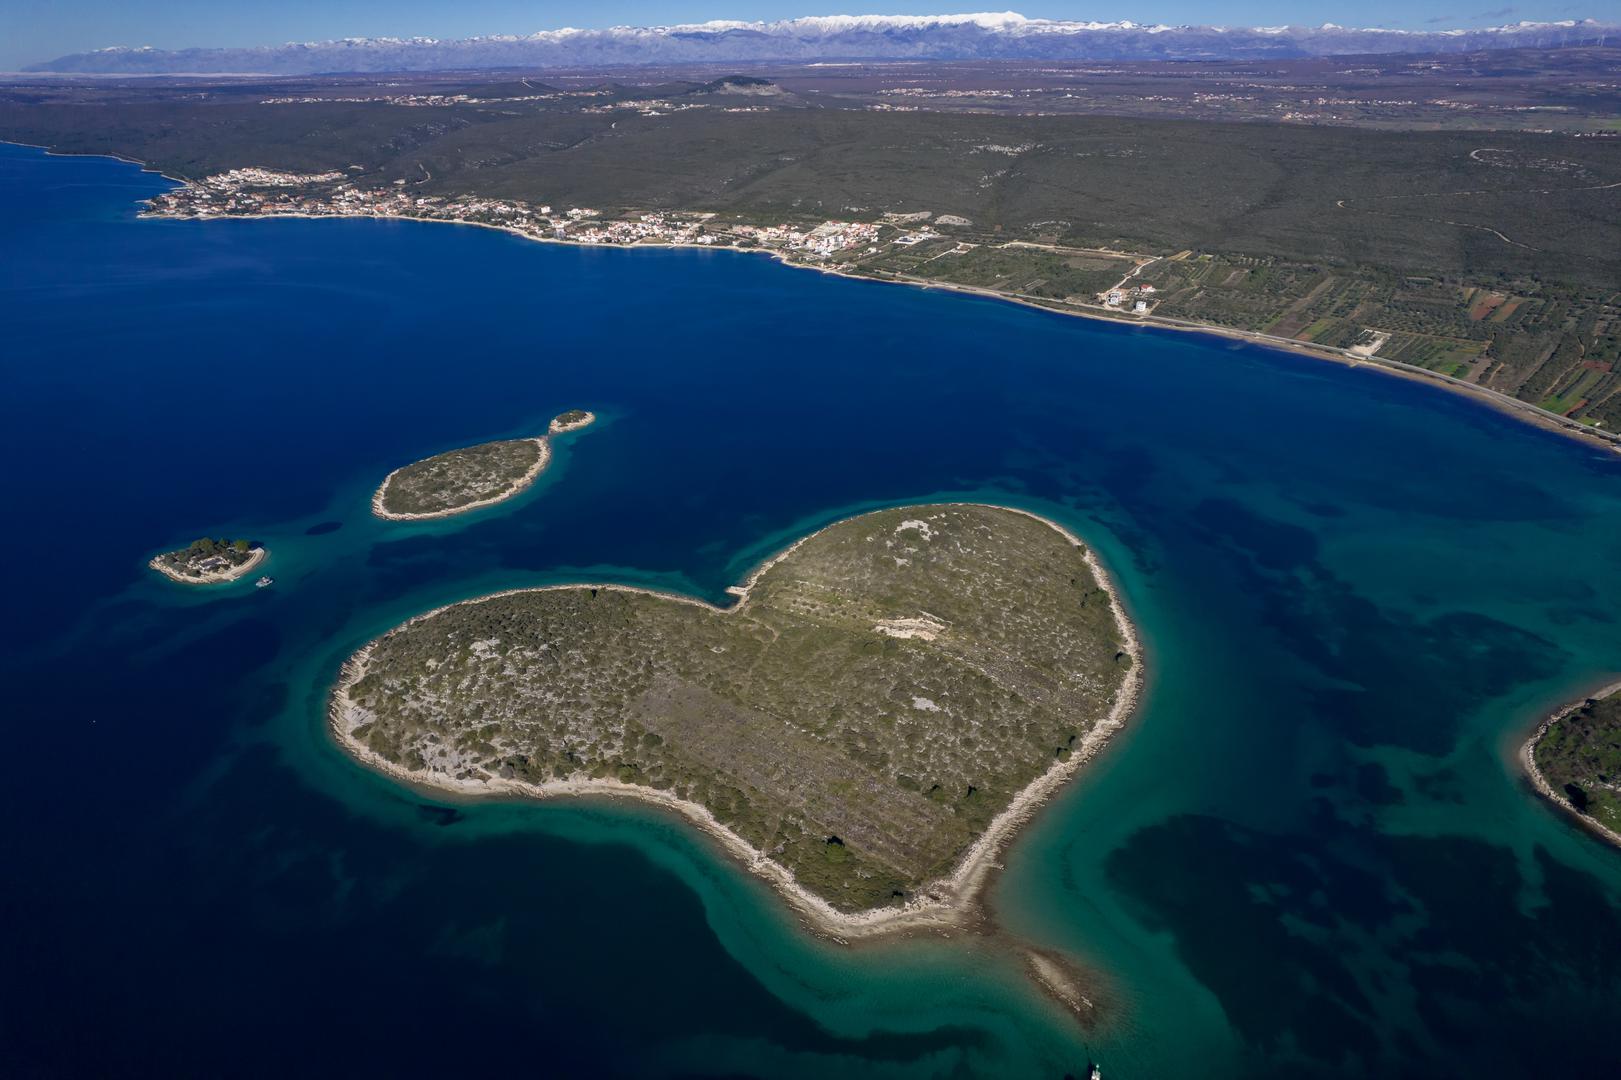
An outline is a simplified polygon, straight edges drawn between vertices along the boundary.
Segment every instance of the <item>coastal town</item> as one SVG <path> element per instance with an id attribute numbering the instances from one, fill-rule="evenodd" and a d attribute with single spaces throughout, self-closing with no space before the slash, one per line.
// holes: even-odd
<path id="1" fill-rule="evenodd" d="M 212 175 L 156 197 L 149 202 L 146 216 L 184 218 L 263 216 L 331 217 L 375 217 L 457 222 L 505 229 L 532 239 L 603 245 L 657 244 L 770 250 L 814 262 L 845 255 L 876 252 L 884 228 L 896 239 L 901 231 L 873 223 L 829 220 L 814 225 L 720 222 L 714 213 L 654 210 L 609 214 L 591 207 L 560 207 L 517 200 L 469 196 L 413 195 L 402 180 L 385 187 L 362 186 L 341 172 L 299 173 L 247 166 Z"/>
<path id="2" fill-rule="evenodd" d="M 764 222 L 723 217 L 715 212 L 661 209 L 603 209 L 469 195 L 415 194 L 416 183 L 399 180 L 378 187 L 346 172 L 301 173 L 246 166 L 193 181 L 149 200 L 144 216 L 192 219 L 240 217 L 380 218 L 452 222 L 500 229 L 539 241 L 612 246 L 680 246 L 768 252 L 795 264 L 922 284 L 934 282 L 994 293 L 1018 300 L 1141 319 L 1159 306 L 1155 285 L 1136 279 L 1156 256 L 1093 249 L 1082 253 L 1103 277 L 1094 283 L 1083 276 L 1054 292 L 1057 279 L 1049 278 L 1041 292 L 1029 296 L 996 273 L 983 277 L 980 254 L 1028 246 L 1018 241 L 986 244 L 971 232 L 974 222 L 959 216 L 926 212 L 884 213 L 878 221 Z"/>

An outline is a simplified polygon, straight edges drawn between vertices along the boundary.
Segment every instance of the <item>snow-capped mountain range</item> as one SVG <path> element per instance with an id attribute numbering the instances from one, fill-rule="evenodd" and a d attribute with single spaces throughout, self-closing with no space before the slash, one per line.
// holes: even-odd
<path id="1" fill-rule="evenodd" d="M 1343 54 L 1456 52 L 1521 46 L 1548 47 L 1621 40 L 1621 23 L 1586 20 L 1514 24 L 1490 28 L 1416 31 L 1347 28 L 1334 25 L 1237 28 L 1030 19 L 1013 12 L 925 16 L 837 15 L 768 22 L 717 21 L 690 25 L 547 30 L 524 36 L 505 35 L 446 40 L 423 38 L 358 38 L 246 48 L 195 48 L 172 50 L 122 46 L 66 56 L 33 66 L 30 70 L 87 73 L 224 73 L 300 74 L 500 68 L 597 67 L 647 64 L 884 59 L 1229 59 L 1294 58 Z"/>

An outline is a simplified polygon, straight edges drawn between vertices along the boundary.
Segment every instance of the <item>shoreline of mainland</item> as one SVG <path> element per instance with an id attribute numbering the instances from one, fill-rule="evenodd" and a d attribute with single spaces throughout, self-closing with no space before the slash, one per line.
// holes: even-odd
<path id="1" fill-rule="evenodd" d="M 837 268 L 796 260 L 791 251 L 724 244 L 656 243 L 596 244 L 562 238 L 538 236 L 514 227 L 486 222 L 392 214 L 222 213 L 204 216 L 142 212 L 137 216 L 157 220 L 199 221 L 300 219 L 305 220 L 369 220 L 461 225 L 494 230 L 536 243 L 620 251 L 647 250 L 723 251 L 768 256 L 784 265 L 857 281 L 884 283 L 973 295 L 1059 315 L 1088 319 L 1123 326 L 1147 327 L 1186 333 L 1202 333 L 1354 368 L 1366 366 L 1390 376 L 1422 383 L 1472 400 L 1528 425 L 1621 454 L 1621 434 L 1586 425 L 1493 389 L 1413 365 L 1372 355 L 1363 357 L 1342 349 L 1251 331 L 1166 316 L 1129 314 L 1100 307 L 1082 308 L 988 288 L 892 274 L 887 276 L 854 273 Z"/>
<path id="2" fill-rule="evenodd" d="M 479 782 L 426 776 L 387 760 L 350 737 L 345 721 L 354 705 L 346 692 L 366 674 L 366 663 L 381 638 L 454 607 L 521 593 L 567 589 L 604 589 L 640 593 L 698 606 L 722 617 L 745 609 L 751 589 L 764 573 L 809 540 L 850 517 L 832 521 L 759 563 L 742 584 L 726 590 L 739 601 L 723 608 L 693 597 L 642 587 L 586 582 L 506 590 L 445 605 L 414 617 L 365 644 L 345 661 L 329 694 L 327 727 L 335 742 L 358 763 L 421 791 L 473 798 L 513 798 L 541 801 L 563 798 L 630 798 L 674 813 L 695 826 L 750 872 L 770 885 L 813 932 L 840 943 L 924 931 L 968 930 L 983 921 L 983 898 L 1001 865 L 999 859 L 1017 832 L 1086 764 L 1095 758 L 1136 712 L 1145 686 L 1145 663 L 1138 630 L 1126 613 L 1118 586 L 1091 548 L 1061 524 L 1028 510 L 987 503 L 953 502 L 915 506 L 982 506 L 1021 514 L 1048 525 L 1076 547 L 1108 598 L 1123 650 L 1133 661 L 1106 715 L 1087 732 L 1068 760 L 1057 762 L 1021 789 L 959 858 L 951 873 L 918 889 L 919 896 L 900 906 L 842 912 L 798 883 L 792 872 L 748 843 L 702 805 L 653 788 L 608 779 L 558 780 L 538 784 L 495 778 Z"/>
<path id="3" fill-rule="evenodd" d="M 1617 680 L 1560 707 L 1540 721 L 1520 747 L 1518 757 L 1522 769 L 1536 792 L 1586 829 L 1613 845 L 1621 847 L 1621 834 L 1577 809 L 1565 795 L 1553 787 L 1535 762 L 1535 749 L 1553 726 L 1584 707 L 1589 701 L 1607 698 L 1621 691 L 1621 680 Z"/>
<path id="4" fill-rule="evenodd" d="M 171 580 L 182 584 L 195 585 L 223 584 L 238 580 L 246 576 L 268 558 L 269 552 L 267 548 L 261 546 L 252 549 L 247 561 L 224 572 L 212 571 L 196 577 L 181 574 L 164 562 L 162 554 L 153 557 L 148 563 L 149 568 L 157 571 Z"/>
<path id="5" fill-rule="evenodd" d="M 392 480 L 401 472 L 422 462 L 413 462 L 395 469 L 387 475 L 372 496 L 370 509 L 375 517 L 392 521 L 417 521 L 439 519 L 469 512 L 509 500 L 530 487 L 549 464 L 552 453 L 547 436 L 535 436 L 523 439 L 537 444 L 539 452 L 536 462 L 506 490 L 494 496 L 444 510 L 418 513 L 389 511 L 384 505 L 387 490 Z"/>
<path id="6" fill-rule="evenodd" d="M 362 219 L 467 225 L 494 230 L 534 242 L 588 248 L 730 251 L 745 254 L 764 254 L 788 266 L 861 281 L 880 282 L 966 293 L 1057 314 L 1126 326 L 1144 326 L 1190 333 L 1203 333 L 1355 368 L 1366 366 L 1384 374 L 1413 381 L 1462 396 L 1530 426 L 1621 454 L 1621 433 L 1585 425 L 1496 390 L 1402 362 L 1376 356 L 1355 356 L 1346 350 L 1250 331 L 1156 315 L 1136 316 L 1103 308 L 1078 309 L 980 287 L 897 276 L 885 277 L 852 273 L 793 260 L 788 252 L 732 245 L 660 244 L 604 245 L 533 235 L 512 227 L 490 223 L 388 214 L 352 214 L 340 215 L 288 213 L 222 214 L 204 218 L 142 211 L 136 217 L 160 220 L 270 220 L 280 218 L 316 220 Z M 189 188 L 191 181 L 162 172 L 145 162 L 112 153 L 76 153 L 56 150 L 48 146 L 4 140 L 0 142 L 44 151 L 48 157 L 108 157 Z"/>

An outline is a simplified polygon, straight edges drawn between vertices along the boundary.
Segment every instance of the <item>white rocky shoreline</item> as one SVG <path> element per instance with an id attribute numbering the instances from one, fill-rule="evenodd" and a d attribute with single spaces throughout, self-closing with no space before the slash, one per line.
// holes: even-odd
<path id="1" fill-rule="evenodd" d="M 443 510 L 427 512 L 404 512 L 387 510 L 386 503 L 388 488 L 397 475 L 420 462 L 414 462 L 391 471 L 384 479 L 372 496 L 371 509 L 375 517 L 392 521 L 418 521 L 440 519 L 465 513 L 503 502 L 519 494 L 533 484 L 550 463 L 551 451 L 548 439 L 542 436 L 523 440 L 535 443 L 539 449 L 537 459 L 524 474 L 517 478 L 504 490 L 496 495 Z"/>
<path id="2" fill-rule="evenodd" d="M 148 567 L 181 584 L 195 585 L 221 584 L 239 580 L 250 573 L 268 558 L 269 552 L 267 548 L 260 546 L 251 549 L 248 559 L 243 563 L 224 570 L 206 572 L 195 576 L 182 574 L 165 562 L 162 555 L 155 556 L 149 561 Z"/>
<path id="3" fill-rule="evenodd" d="M 1538 793 L 1581 825 L 1614 845 L 1621 846 L 1621 834 L 1577 809 L 1565 793 L 1554 788 L 1535 762 L 1535 748 L 1552 727 L 1585 706 L 1589 701 L 1606 698 L 1621 691 L 1621 681 L 1617 681 L 1560 708 L 1542 720 L 1520 748 L 1518 756 L 1521 767 L 1534 788 Z"/>

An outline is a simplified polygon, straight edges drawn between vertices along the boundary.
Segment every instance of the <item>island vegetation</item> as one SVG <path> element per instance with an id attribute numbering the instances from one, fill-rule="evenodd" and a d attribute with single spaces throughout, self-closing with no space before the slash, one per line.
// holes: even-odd
<path id="1" fill-rule="evenodd" d="M 1611 842 L 1621 846 L 1621 693 L 1621 683 L 1564 710 L 1544 723 L 1526 746 L 1525 761 L 1541 793 L 1572 812 Z"/>
<path id="2" fill-rule="evenodd" d="M 149 561 L 149 566 L 173 580 L 189 584 L 214 584 L 234 581 L 248 574 L 268 556 L 267 549 L 247 539 L 220 539 L 204 537 L 194 541 L 187 547 L 159 554 Z"/>
<path id="3" fill-rule="evenodd" d="M 456 514 L 504 501 L 528 487 L 547 465 L 551 453 L 545 437 L 495 441 L 445 452 L 400 468 L 389 474 L 373 496 L 372 509 L 377 516 L 394 520 L 430 519 Z"/>
<path id="4" fill-rule="evenodd" d="M 549 434 L 554 436 L 580 430 L 592 424 L 596 419 L 595 414 L 589 411 L 580 409 L 573 409 L 560 414 L 551 421 L 549 427 Z"/>
<path id="5" fill-rule="evenodd" d="M 1117 728 L 1134 697 L 1138 676 L 1135 637 L 1093 558 L 1075 538 L 1044 519 L 996 506 L 950 504 L 886 510 L 839 522 L 803 540 L 762 566 L 724 610 L 684 597 L 608 585 L 572 585 L 503 593 L 450 606 L 413 619 L 368 645 L 350 661 L 333 697 L 332 718 L 338 740 L 365 761 L 411 781 L 468 793 L 504 792 L 535 796 L 621 794 L 653 799 L 698 821 L 809 911 L 848 931 L 891 912 L 957 906 L 983 881 L 995 849 L 1024 815 Z"/>
<path id="6" fill-rule="evenodd" d="M 389 520 L 418 520 L 445 517 L 495 504 L 511 498 L 530 486 L 550 462 L 551 450 L 547 435 L 489 442 L 441 453 L 395 470 L 387 476 L 372 497 L 372 508 L 375 515 Z M 554 436 L 585 428 L 596 419 L 594 413 L 574 408 L 552 419 L 547 434 Z"/>

